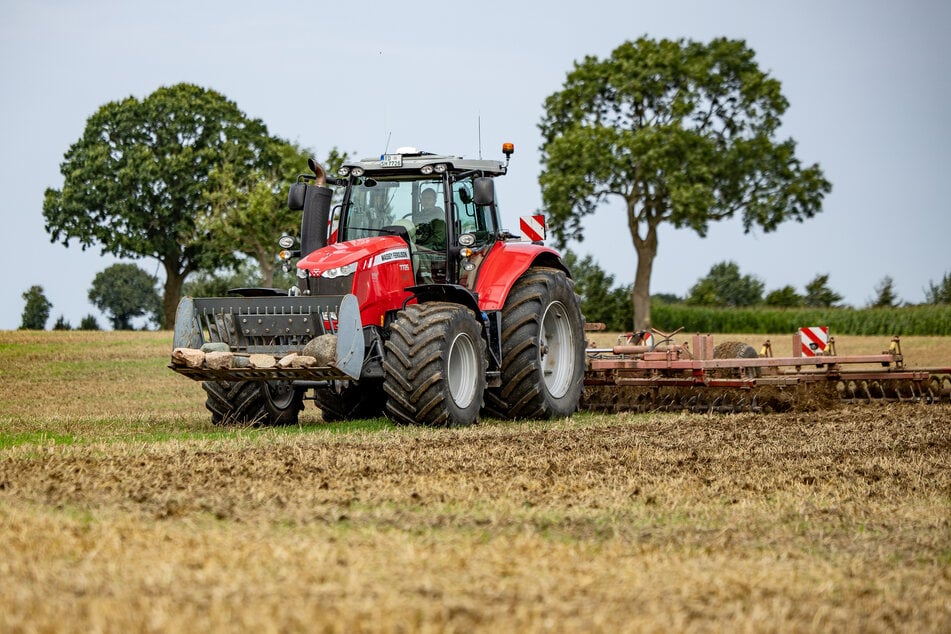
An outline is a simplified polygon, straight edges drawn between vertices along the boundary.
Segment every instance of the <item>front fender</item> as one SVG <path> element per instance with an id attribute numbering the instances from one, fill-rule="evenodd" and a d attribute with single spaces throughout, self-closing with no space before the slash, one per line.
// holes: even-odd
<path id="1" fill-rule="evenodd" d="M 570 278 L 570 273 L 562 261 L 559 253 L 550 247 L 524 242 L 499 242 L 494 245 L 480 267 L 475 287 L 479 300 L 479 306 L 484 311 L 501 310 L 512 286 L 531 266 L 542 266 L 563 270 Z"/>

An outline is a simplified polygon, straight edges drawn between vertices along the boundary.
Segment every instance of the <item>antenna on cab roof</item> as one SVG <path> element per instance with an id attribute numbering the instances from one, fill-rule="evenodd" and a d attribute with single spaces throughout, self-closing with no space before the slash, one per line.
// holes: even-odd
<path id="1" fill-rule="evenodd" d="M 478 151 L 479 159 L 482 160 L 482 155 L 481 132 L 481 112 L 477 116 L 478 140 Z"/>

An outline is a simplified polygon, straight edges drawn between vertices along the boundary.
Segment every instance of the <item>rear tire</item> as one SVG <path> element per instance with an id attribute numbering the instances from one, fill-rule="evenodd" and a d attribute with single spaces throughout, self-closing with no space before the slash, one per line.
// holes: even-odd
<path id="1" fill-rule="evenodd" d="M 264 382 L 260 381 L 216 382 L 209 381 L 201 384 L 207 394 L 206 407 L 212 414 L 212 423 L 216 425 L 232 424 L 249 425 L 294 425 L 298 423 L 299 413 L 303 408 L 303 391 L 295 388 L 289 383 L 285 381 Z"/>
<path id="2" fill-rule="evenodd" d="M 582 317 L 572 281 L 560 269 L 532 268 L 516 281 L 509 293 L 502 311 L 502 354 L 501 387 L 488 389 L 486 393 L 486 413 L 493 417 L 536 419 L 570 416 L 577 408 L 582 393 L 585 363 L 585 342 Z"/>
<path id="3" fill-rule="evenodd" d="M 417 424 L 429 426 L 468 426 L 478 421 L 486 383 L 486 347 L 481 328 L 472 310 L 459 304 L 433 302 L 407 306 L 392 324 L 389 339 L 385 344 L 384 377 L 383 388 L 387 396 L 386 415 L 397 424 Z"/>

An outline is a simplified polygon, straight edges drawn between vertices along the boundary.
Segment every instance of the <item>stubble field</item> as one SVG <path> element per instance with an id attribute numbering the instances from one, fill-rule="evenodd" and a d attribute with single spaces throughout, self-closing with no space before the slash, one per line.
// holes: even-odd
<path id="1" fill-rule="evenodd" d="M 949 631 L 951 627 L 951 406 L 893 405 L 839 407 L 818 413 L 706 415 L 662 414 L 575 415 L 571 420 L 517 423 L 491 420 L 461 431 L 390 427 L 384 420 L 325 426 L 310 403 L 298 427 L 266 430 L 210 427 L 200 386 L 165 369 L 170 333 L 3 333 L 0 343 L 0 631 L 433 631 Z M 951 366 L 951 340 L 903 341 L 908 363 Z M 842 353 L 879 352 L 884 342 L 854 339 Z"/>

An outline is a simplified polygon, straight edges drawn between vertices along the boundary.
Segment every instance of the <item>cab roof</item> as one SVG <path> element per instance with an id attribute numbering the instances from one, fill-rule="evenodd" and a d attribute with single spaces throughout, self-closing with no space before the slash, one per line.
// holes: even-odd
<path id="1" fill-rule="evenodd" d="M 451 172 L 474 171 L 490 176 L 505 175 L 507 167 L 506 163 L 498 160 L 466 159 L 458 156 L 442 155 L 421 151 L 411 147 L 401 147 L 394 152 L 355 161 L 347 161 L 343 163 L 344 167 L 352 169 L 358 167 L 363 169 L 365 173 L 372 173 L 379 176 L 388 173 L 405 175 L 413 173 L 421 173 L 424 166 L 446 165 L 446 169 Z"/>

